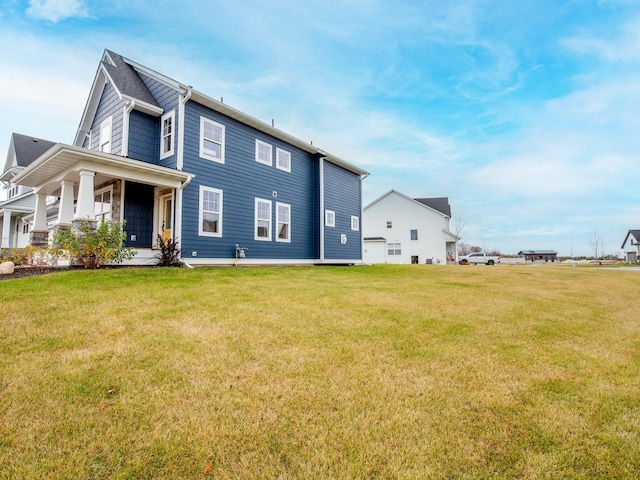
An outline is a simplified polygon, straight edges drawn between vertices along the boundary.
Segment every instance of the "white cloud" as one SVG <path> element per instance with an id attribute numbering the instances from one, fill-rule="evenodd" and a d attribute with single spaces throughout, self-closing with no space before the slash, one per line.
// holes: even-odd
<path id="1" fill-rule="evenodd" d="M 40 19 L 47 20 L 54 23 L 68 18 L 77 17 L 83 18 L 88 16 L 87 8 L 82 0 L 30 0 L 28 8 L 26 12 L 29 16 Z"/>
<path id="2" fill-rule="evenodd" d="M 640 16 L 632 19 L 622 26 L 617 35 L 609 38 L 602 38 L 590 35 L 577 36 L 565 39 L 561 42 L 565 47 L 574 52 L 583 55 L 595 56 L 607 62 L 624 63 L 637 62 L 640 58 Z"/>

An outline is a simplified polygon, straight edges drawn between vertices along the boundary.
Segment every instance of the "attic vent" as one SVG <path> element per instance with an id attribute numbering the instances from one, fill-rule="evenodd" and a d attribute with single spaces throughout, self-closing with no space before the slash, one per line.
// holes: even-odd
<path id="1" fill-rule="evenodd" d="M 32 139 L 34 143 L 35 141 L 37 144 L 38 140 L 39 139 L 34 138 Z"/>

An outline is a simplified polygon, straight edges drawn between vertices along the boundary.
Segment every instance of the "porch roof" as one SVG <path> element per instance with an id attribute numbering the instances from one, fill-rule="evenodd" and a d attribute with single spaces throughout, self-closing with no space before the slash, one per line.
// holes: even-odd
<path id="1" fill-rule="evenodd" d="M 92 171 L 96 173 L 98 183 L 103 176 L 105 180 L 111 178 L 122 178 L 133 181 L 164 187 L 177 188 L 184 182 L 195 176 L 193 174 L 107 153 L 90 150 L 84 148 L 58 143 L 21 171 L 11 181 L 16 184 L 34 187 L 38 193 L 53 194 L 60 189 L 60 181 L 65 180 L 78 181 L 78 173 L 82 170 Z"/>

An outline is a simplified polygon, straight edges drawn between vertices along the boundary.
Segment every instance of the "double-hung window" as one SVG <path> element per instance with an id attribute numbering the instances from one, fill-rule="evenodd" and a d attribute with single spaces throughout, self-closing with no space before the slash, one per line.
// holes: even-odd
<path id="1" fill-rule="evenodd" d="M 360 222 L 358 221 L 360 220 L 358 216 L 351 216 L 351 230 L 358 231 L 359 231 Z"/>
<path id="2" fill-rule="evenodd" d="M 410 232 L 410 238 L 413 242 L 413 240 L 418 240 L 418 230 L 416 229 L 411 229 Z"/>
<path id="3" fill-rule="evenodd" d="M 271 201 L 257 198 L 255 200 L 255 240 L 271 241 L 272 203 Z"/>
<path id="4" fill-rule="evenodd" d="M 270 166 L 272 165 L 272 146 L 269 144 L 260 140 L 256 139 L 255 160 L 260 163 Z"/>
<path id="5" fill-rule="evenodd" d="M 276 242 L 291 242 L 291 235 L 290 231 L 291 223 L 291 205 L 277 202 L 276 205 L 276 219 L 277 223 L 276 227 L 277 235 Z"/>
<path id="6" fill-rule="evenodd" d="M 279 149 L 281 148 L 276 148 L 276 168 L 282 170 L 289 172 L 291 171 L 291 153 L 285 150 Z"/>
<path id="7" fill-rule="evenodd" d="M 201 116 L 200 129 L 200 157 L 218 162 L 219 163 L 224 163 L 225 145 L 225 126 Z"/>
<path id="8" fill-rule="evenodd" d="M 99 221 L 107 221 L 111 220 L 112 192 L 112 187 L 105 188 L 94 193 L 94 209 L 95 219 Z"/>
<path id="9" fill-rule="evenodd" d="M 388 246 L 388 255 L 390 256 L 397 255 L 401 255 L 401 243 L 396 242 L 394 243 L 389 243 Z"/>
<path id="10" fill-rule="evenodd" d="M 221 190 L 208 187 L 200 186 L 200 198 L 199 221 L 199 235 L 203 236 L 222 237 L 222 217 L 223 195 L 223 191 Z"/>
<path id="11" fill-rule="evenodd" d="M 160 158 L 163 159 L 174 154 L 174 143 L 175 115 L 175 110 L 172 111 L 162 116 L 161 121 L 161 137 Z"/>
<path id="12" fill-rule="evenodd" d="M 335 227 L 335 212 L 331 210 L 325 210 L 325 226 L 330 227 Z"/>
<path id="13" fill-rule="evenodd" d="M 111 153 L 112 131 L 112 117 L 110 117 L 101 122 L 100 128 L 99 151 L 107 153 Z"/>

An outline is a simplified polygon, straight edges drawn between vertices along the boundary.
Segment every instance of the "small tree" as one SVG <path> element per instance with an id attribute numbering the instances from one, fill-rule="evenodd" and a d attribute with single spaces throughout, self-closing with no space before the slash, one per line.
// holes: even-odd
<path id="1" fill-rule="evenodd" d="M 125 222 L 115 223 L 108 221 L 101 221 L 94 232 L 90 220 L 81 220 L 79 232 L 75 233 L 70 230 L 63 230 L 53 236 L 52 249 L 58 256 L 70 255 L 78 259 L 85 268 L 96 269 L 108 262 L 120 263 L 133 257 L 136 253 L 134 249 L 123 245 L 126 238 L 126 233 L 123 229 Z"/>

